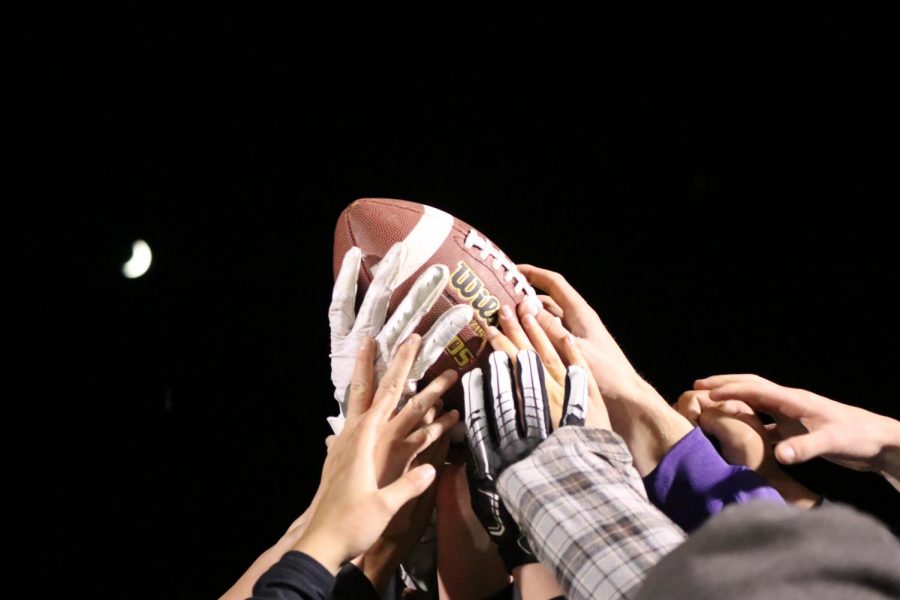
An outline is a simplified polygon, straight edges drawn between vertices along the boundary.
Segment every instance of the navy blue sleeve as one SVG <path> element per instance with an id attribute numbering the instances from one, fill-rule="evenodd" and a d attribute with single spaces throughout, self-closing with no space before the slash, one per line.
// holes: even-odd
<path id="1" fill-rule="evenodd" d="M 334 586 L 335 578 L 323 565 L 307 554 L 295 551 L 287 553 L 261 577 L 254 586 L 252 600 L 324 600 L 329 597 Z"/>

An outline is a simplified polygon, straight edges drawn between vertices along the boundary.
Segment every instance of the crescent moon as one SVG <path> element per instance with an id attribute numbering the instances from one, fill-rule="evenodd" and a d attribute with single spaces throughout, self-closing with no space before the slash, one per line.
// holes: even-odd
<path id="1" fill-rule="evenodd" d="M 148 244 L 143 240 L 139 239 L 133 243 L 132 250 L 132 257 L 122 266 L 122 272 L 126 278 L 133 279 L 140 277 L 146 273 L 150 266 L 152 261 L 152 253 Z"/>

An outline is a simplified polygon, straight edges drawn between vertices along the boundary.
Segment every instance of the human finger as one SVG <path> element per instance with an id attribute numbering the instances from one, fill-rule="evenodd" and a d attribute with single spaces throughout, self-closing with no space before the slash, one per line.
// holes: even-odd
<path id="1" fill-rule="evenodd" d="M 373 388 L 375 344 L 371 337 L 363 337 L 360 342 L 353 373 L 345 395 L 347 402 L 347 418 L 360 416 L 368 410 L 372 401 Z"/>
<path id="2" fill-rule="evenodd" d="M 410 398 L 403 407 L 392 420 L 391 426 L 396 432 L 396 437 L 400 438 L 405 437 L 420 424 L 425 416 L 433 407 L 435 403 L 439 402 L 442 395 L 455 384 L 458 378 L 457 372 L 453 370 L 446 370 L 433 380 L 422 390 Z"/>
<path id="3" fill-rule="evenodd" d="M 755 374 L 721 374 L 695 380 L 694 385 L 694 389 L 699 390 L 710 390 L 731 383 L 754 383 L 765 382 L 769 381 Z"/>
<path id="4" fill-rule="evenodd" d="M 431 484 L 435 480 L 436 470 L 433 465 L 425 463 L 408 471 L 397 480 L 376 492 L 391 516 L 397 512 L 409 501 L 423 493 Z"/>
<path id="5" fill-rule="evenodd" d="M 708 399 L 708 391 L 688 390 L 680 395 L 674 406 L 675 410 L 690 421 L 694 425 L 698 425 L 698 420 L 702 411 L 702 406 L 700 402 L 700 394 L 705 395 Z"/>
<path id="6" fill-rule="evenodd" d="M 407 444 L 412 450 L 413 454 L 417 454 L 430 446 L 436 441 L 441 438 L 452 428 L 459 422 L 460 415 L 458 411 L 454 409 L 446 413 L 430 424 L 413 431 L 406 439 Z"/>
<path id="7" fill-rule="evenodd" d="M 538 323 L 535 317 L 530 314 L 525 314 L 520 321 L 524 331 L 541 361 L 547 373 L 555 380 L 561 383 L 565 381 L 566 367 L 559 354 L 546 333 Z"/>
<path id="8" fill-rule="evenodd" d="M 842 450 L 838 437 L 831 428 L 823 428 L 823 429 L 791 437 L 777 444 L 775 448 L 775 455 L 779 462 L 790 465 L 805 462 L 819 456 L 838 453 Z"/>
<path id="9" fill-rule="evenodd" d="M 500 327 L 502 331 L 519 350 L 524 349 L 534 350 L 533 347 L 522 327 L 513 309 L 508 305 L 503 305 L 500 310 Z"/>
<path id="10" fill-rule="evenodd" d="M 493 350 L 505 352 L 509 356 L 514 358 L 519 349 L 516 346 L 506 335 L 494 326 L 489 326 L 485 332 L 488 340 Z"/>
<path id="11" fill-rule="evenodd" d="M 551 297 L 545 294 L 541 294 L 537 296 L 544 309 L 554 316 L 559 318 L 563 318 L 564 312 L 557 302 Z"/>
<path id="12" fill-rule="evenodd" d="M 561 274 L 534 266 L 522 264 L 516 266 L 526 277 L 532 285 L 545 291 L 557 304 L 565 314 L 569 323 L 578 323 L 586 326 L 591 319 L 596 318 L 596 314 L 587 302 Z"/>
<path id="13" fill-rule="evenodd" d="M 754 409 L 774 416 L 781 415 L 794 419 L 801 419 L 809 413 L 812 403 L 812 395 L 805 391 L 784 387 L 764 380 L 760 382 L 752 381 L 740 383 L 728 383 L 710 390 L 710 400 L 714 401 L 735 400 L 741 400 Z"/>
<path id="14" fill-rule="evenodd" d="M 372 404 L 372 410 L 378 419 L 386 418 L 396 407 L 399 401 L 407 380 L 408 374 L 421 344 L 421 337 L 417 334 L 412 334 L 407 340 L 400 345 L 395 356 L 391 361 L 376 390 Z"/>

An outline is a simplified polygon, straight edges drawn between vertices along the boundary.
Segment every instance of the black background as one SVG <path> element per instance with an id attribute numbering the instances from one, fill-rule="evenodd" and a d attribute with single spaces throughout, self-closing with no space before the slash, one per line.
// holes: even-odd
<path id="1" fill-rule="evenodd" d="M 61 294 L 81 311 L 69 323 L 78 392 L 92 399 L 65 412 L 87 422 L 72 452 L 88 451 L 70 491 L 93 504 L 111 565 L 128 562 L 140 570 L 131 598 L 158 588 L 170 597 L 214 597 L 225 590 L 306 506 L 316 487 L 328 415 L 335 411 L 329 377 L 327 307 L 330 296 L 332 229 L 342 208 L 357 197 L 385 196 L 414 200 L 444 209 L 484 231 L 513 259 L 559 270 L 589 299 L 642 373 L 671 401 L 701 375 L 749 371 L 896 417 L 896 225 L 896 96 L 880 35 L 837 16 L 776 27 L 766 19 L 708 27 L 636 22 L 633 36 L 608 37 L 608 31 L 518 31 L 508 43 L 478 31 L 494 50 L 473 52 L 470 27 L 446 34 L 343 31 L 319 40 L 316 22 L 287 27 L 277 18 L 216 17 L 177 27 L 170 20 L 142 19 L 87 33 L 51 50 L 32 44 L 44 61 L 29 83 L 43 126 L 30 142 L 68 165 L 58 173 L 70 191 L 60 215 L 69 220 L 75 279 Z M 811 487 L 886 515 L 890 489 L 877 478 L 816 462 L 797 471 Z M 148 240 L 155 257 L 147 276 L 127 281 L 119 272 L 136 238 Z"/>

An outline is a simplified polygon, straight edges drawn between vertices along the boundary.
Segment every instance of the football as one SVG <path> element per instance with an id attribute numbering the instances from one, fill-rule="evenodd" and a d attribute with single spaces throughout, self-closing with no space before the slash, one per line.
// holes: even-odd
<path id="1" fill-rule="evenodd" d="M 484 331 L 488 326 L 497 324 L 497 313 L 504 304 L 514 306 L 535 292 L 507 257 L 479 230 L 443 211 L 418 203 L 393 199 L 367 198 L 354 201 L 339 215 L 334 238 L 334 277 L 338 274 L 345 253 L 353 246 L 360 247 L 362 254 L 358 292 L 360 299 L 372 279 L 372 267 L 380 261 L 394 243 L 405 240 L 409 248 L 408 263 L 404 281 L 392 295 L 388 315 L 392 314 L 420 274 L 433 264 L 445 264 L 452 275 L 443 293 L 415 330 L 423 335 L 441 314 L 454 305 L 470 304 L 474 311 L 474 318 L 445 349 L 442 355 L 426 374 L 423 383 L 447 369 L 457 369 L 461 374 L 477 366 L 485 367 L 490 350 Z M 446 408 L 462 409 L 462 393 L 459 385 L 443 396 Z"/>

